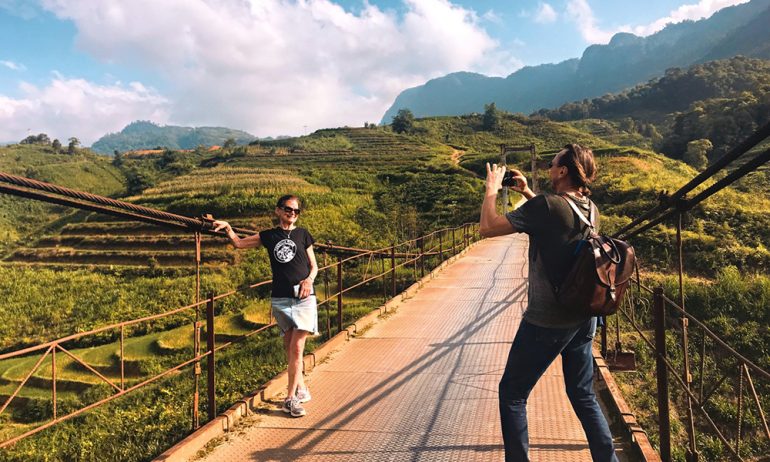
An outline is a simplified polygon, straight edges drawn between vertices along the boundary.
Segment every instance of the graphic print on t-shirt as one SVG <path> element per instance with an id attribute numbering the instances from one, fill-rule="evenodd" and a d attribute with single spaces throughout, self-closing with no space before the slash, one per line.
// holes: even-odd
<path id="1" fill-rule="evenodd" d="M 274 254 L 277 261 L 281 263 L 286 263 L 292 260 L 297 253 L 297 249 L 296 245 L 292 240 L 288 239 L 284 239 L 279 241 L 274 248 Z"/>

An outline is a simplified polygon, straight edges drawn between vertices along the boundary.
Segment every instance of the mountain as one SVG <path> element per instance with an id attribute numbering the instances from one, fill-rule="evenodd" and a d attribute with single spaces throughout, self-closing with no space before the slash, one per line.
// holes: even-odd
<path id="1" fill-rule="evenodd" d="M 222 145 L 227 139 L 232 138 L 239 144 L 247 144 L 257 138 L 252 135 L 243 131 L 220 127 L 200 127 L 194 128 L 168 125 L 162 126 L 146 121 L 135 121 L 125 127 L 121 132 L 108 134 L 96 141 L 90 148 L 94 151 L 105 154 L 111 154 L 115 151 L 123 152 L 131 150 L 150 149 L 158 146 L 171 149 L 193 149 L 201 145 L 205 146 Z"/>
<path id="2" fill-rule="evenodd" d="M 753 0 L 748 3 L 723 9 L 706 19 L 669 25 L 662 30 L 647 37 L 639 37 L 629 33 L 617 33 L 607 45 L 592 45 L 587 48 L 580 59 L 572 59 L 556 64 L 548 64 L 523 68 L 505 78 L 489 77 L 475 73 L 461 72 L 434 79 L 423 85 L 403 91 L 383 116 L 381 124 L 389 124 L 399 109 L 408 108 L 418 117 L 437 115 L 457 115 L 473 112 L 482 112 L 486 103 L 495 102 L 498 108 L 511 112 L 529 113 L 542 108 L 556 107 L 567 102 L 617 92 L 661 75 L 670 67 L 684 67 L 712 60 L 728 58 L 739 54 L 750 57 L 770 59 L 770 0 Z"/>

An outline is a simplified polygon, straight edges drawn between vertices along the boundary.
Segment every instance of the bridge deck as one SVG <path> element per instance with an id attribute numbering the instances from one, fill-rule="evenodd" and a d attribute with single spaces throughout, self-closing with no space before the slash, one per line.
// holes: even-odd
<path id="1" fill-rule="evenodd" d="M 308 416 L 294 419 L 277 410 L 260 415 L 253 424 L 209 453 L 203 460 L 232 462 L 241 460 L 360 461 L 486 461 L 503 459 L 497 399 L 497 387 L 510 346 L 526 302 L 526 238 L 511 236 L 486 240 L 478 244 L 405 303 L 387 321 L 379 323 L 334 354 L 328 362 L 318 365 L 307 378 L 314 399 L 306 405 Z M 583 431 L 571 408 L 564 391 L 560 364 L 557 359 L 531 394 L 528 410 L 532 461 L 591 461 Z"/>

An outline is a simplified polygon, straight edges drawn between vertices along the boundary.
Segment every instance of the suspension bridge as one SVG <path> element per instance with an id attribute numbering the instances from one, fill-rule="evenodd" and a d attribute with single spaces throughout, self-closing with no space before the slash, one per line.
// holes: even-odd
<path id="1" fill-rule="evenodd" d="M 313 398 L 307 418 L 290 420 L 275 409 L 280 392 L 275 380 L 219 415 L 223 403 L 217 403 L 217 355 L 275 328 L 272 321 L 239 336 L 217 336 L 217 307 L 228 297 L 270 284 L 265 280 L 230 292 L 201 296 L 200 277 L 196 278 L 196 302 L 159 314 L 113 324 L 0 355 L 0 361 L 16 361 L 30 366 L 0 403 L 0 415 L 21 398 L 20 391 L 42 381 L 36 374 L 45 362 L 48 366 L 52 417 L 0 443 L 0 451 L 53 426 L 188 369 L 195 379 L 190 435 L 158 460 L 184 460 L 204 447 L 215 431 L 229 436 L 202 456 L 207 460 L 500 460 L 502 450 L 497 411 L 496 386 L 526 300 L 526 239 L 514 236 L 480 241 L 474 224 L 444 229 L 381 249 L 358 249 L 319 243 L 322 259 L 325 343 L 307 361 Z M 641 429 L 606 368 L 620 366 L 619 340 L 614 351 L 608 350 L 606 329 L 599 338 L 596 362 L 604 406 L 624 460 L 671 460 L 671 402 L 676 400 L 687 428 L 687 460 L 698 460 L 697 432 L 707 432 L 723 443 L 725 458 L 766 460 L 763 455 L 745 457 L 741 446 L 750 421 L 756 432 L 770 440 L 765 410 L 770 373 L 734 349 L 684 308 L 681 217 L 696 205 L 770 160 L 770 149 L 754 150 L 770 136 L 770 123 L 671 195 L 661 196 L 660 204 L 623 227 L 615 236 L 631 239 L 667 220 L 677 219 L 680 293 L 665 295 L 661 288 L 647 288 L 639 276 L 619 317 L 649 346 L 656 363 L 657 428 Z M 186 232 L 194 235 L 196 275 L 200 272 L 202 235 L 212 234 L 210 217 L 190 218 L 0 172 L 0 192 Z M 533 460 L 590 460 L 584 436 L 564 394 L 557 362 L 545 374 L 530 400 L 530 434 Z M 138 325 L 155 322 L 184 313 L 194 317 L 190 330 L 195 344 L 189 357 L 157 374 L 134 376 L 126 359 L 127 332 Z M 63 359 L 90 373 L 113 390 L 110 395 L 73 410 L 56 408 L 62 379 L 56 377 Z M 74 341 L 107 333 L 116 338 L 117 362 L 109 373 L 69 347 Z M 351 291 L 364 286 L 381 288 L 384 307 L 358 322 L 344 314 Z M 716 422 L 711 415 L 710 401 L 730 383 L 735 383 L 733 399 L 739 406 L 734 422 Z M 719 365 L 716 383 L 707 383 L 706 364 Z M 649 443 L 648 434 L 655 434 L 655 451 Z M 701 346 L 693 345 L 692 338 L 702 339 Z M 236 229 L 238 233 L 249 234 L 254 230 Z M 740 157 L 741 165 L 729 168 Z"/>

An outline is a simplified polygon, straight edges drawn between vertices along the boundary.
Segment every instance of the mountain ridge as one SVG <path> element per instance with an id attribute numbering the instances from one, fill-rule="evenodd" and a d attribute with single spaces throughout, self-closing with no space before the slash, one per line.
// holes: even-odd
<path id="1" fill-rule="evenodd" d="M 568 102 L 620 91 L 659 76 L 672 67 L 684 67 L 712 60 L 727 58 L 740 54 L 750 57 L 770 58 L 770 29 L 766 26 L 770 21 L 770 0 L 753 0 L 748 3 L 722 9 L 707 19 L 670 24 L 660 31 L 647 37 L 640 37 L 626 32 L 615 34 L 607 45 L 592 45 L 586 48 L 581 58 L 574 58 L 560 62 L 525 67 L 505 77 L 488 77 L 478 73 L 458 72 L 431 80 L 422 85 L 404 90 L 385 113 L 380 123 L 388 124 L 399 109 L 409 108 L 416 117 L 451 115 L 484 111 L 484 104 L 495 102 L 498 108 L 511 112 L 530 113 L 542 108 L 556 107 Z"/>

